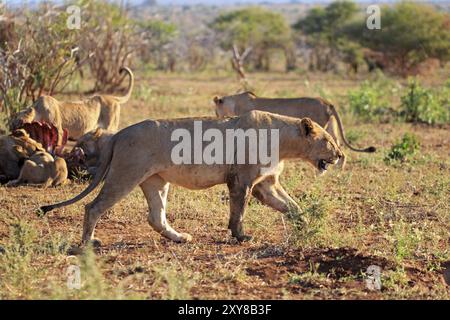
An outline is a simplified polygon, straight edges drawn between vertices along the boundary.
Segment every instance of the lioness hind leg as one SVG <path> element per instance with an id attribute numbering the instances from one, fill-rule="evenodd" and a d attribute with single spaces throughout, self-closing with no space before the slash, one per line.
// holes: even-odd
<path id="1" fill-rule="evenodd" d="M 85 206 L 85 210 L 82 239 L 82 245 L 93 239 L 95 227 L 99 219 L 106 211 L 132 191 L 135 186 L 139 184 L 140 177 L 138 171 L 134 171 L 134 175 L 128 175 L 125 180 L 122 174 L 121 177 L 121 170 L 115 170 L 112 163 L 110 169 L 106 177 L 104 185 L 96 198 L 92 202 Z"/>
<path id="2" fill-rule="evenodd" d="M 296 202 L 289 195 L 284 189 L 281 184 L 280 185 L 279 182 L 274 186 L 279 197 L 280 197 L 284 200 L 288 207 L 288 212 L 291 211 L 300 211 L 300 208 Z"/>
<path id="3" fill-rule="evenodd" d="M 187 242 L 192 240 L 192 236 L 186 233 L 180 233 L 174 230 L 169 224 L 166 219 L 166 210 L 167 196 L 169 188 L 169 184 L 157 175 L 154 175 L 149 178 L 139 185 L 140 186 L 147 200 L 149 208 L 148 221 L 152 228 L 163 236 L 176 242 Z"/>
<path id="4" fill-rule="evenodd" d="M 331 116 L 327 124 L 325 129 L 332 137 L 340 149 L 342 146 L 339 133 L 339 128 L 335 117 Z M 342 151 L 342 156 L 339 160 L 337 164 L 338 168 L 344 169 L 346 162 L 346 155 Z"/>
<path id="5" fill-rule="evenodd" d="M 259 183 L 253 187 L 252 191 L 252 195 L 264 204 L 265 204 L 276 210 L 284 213 L 289 210 L 288 204 L 277 194 L 274 184 L 271 177 Z"/>
<path id="6" fill-rule="evenodd" d="M 278 178 L 274 176 L 270 176 L 264 180 L 253 187 L 252 191 L 252 195 L 256 197 L 260 201 L 265 204 L 280 212 L 284 213 L 288 212 L 292 210 L 299 210 L 297 203 L 292 199 L 278 182 Z"/>

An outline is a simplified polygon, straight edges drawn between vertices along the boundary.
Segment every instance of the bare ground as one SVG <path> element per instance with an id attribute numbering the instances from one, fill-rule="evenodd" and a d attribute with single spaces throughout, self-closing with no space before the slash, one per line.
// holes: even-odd
<path id="1" fill-rule="evenodd" d="M 88 184 L 73 182 L 65 187 L 45 189 L 25 187 L 11 189 L 0 187 L 0 258 L 4 266 L 0 270 L 0 298 L 151 298 L 298 299 L 323 298 L 346 299 L 428 298 L 449 299 L 449 286 L 445 283 L 444 274 L 449 269 L 450 191 L 450 127 L 433 127 L 400 123 L 386 124 L 363 124 L 349 116 L 344 116 L 346 128 L 358 146 L 376 145 L 378 152 L 373 155 L 353 153 L 345 148 L 350 160 L 344 172 L 333 170 L 323 177 L 316 177 L 312 168 L 300 162 L 291 162 L 284 172 L 282 182 L 288 191 L 312 217 L 311 233 L 298 235 L 282 215 L 254 201 L 249 204 L 244 223 L 253 240 L 243 244 L 237 244 L 226 230 L 228 215 L 225 186 L 220 186 L 202 191 L 191 191 L 171 186 L 168 202 L 168 218 L 174 228 L 194 235 L 193 243 L 175 244 L 155 233 L 146 222 L 147 205 L 140 190 L 136 190 L 103 216 L 97 227 L 96 235 L 103 242 L 92 261 L 86 256 L 71 256 L 69 247 L 80 240 L 85 200 L 72 206 L 52 212 L 43 218 L 36 217 L 36 209 L 41 205 L 69 198 L 81 191 Z M 212 96 L 237 91 L 237 86 L 231 77 L 153 75 L 149 78 L 139 74 L 133 100 L 123 107 L 122 127 L 144 119 L 213 114 Z M 325 90 L 343 109 L 347 90 L 359 84 L 357 80 L 311 79 L 307 82 L 295 75 L 276 75 L 257 75 L 253 81 L 258 94 L 283 96 L 318 95 L 318 90 Z M 404 132 L 413 132 L 421 142 L 420 152 L 407 162 L 389 165 L 382 160 L 390 147 Z M 66 269 L 71 264 L 82 265 L 82 290 L 69 290 L 66 286 Z M 365 272 L 370 265 L 382 267 L 381 290 L 369 291 L 365 283 Z M 30 251 L 13 255 L 7 254 L 18 242 L 21 249 L 29 244 Z"/>

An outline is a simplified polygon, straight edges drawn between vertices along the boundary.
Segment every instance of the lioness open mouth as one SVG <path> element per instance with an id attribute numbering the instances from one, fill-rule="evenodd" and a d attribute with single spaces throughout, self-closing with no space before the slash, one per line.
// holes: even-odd
<path id="1" fill-rule="evenodd" d="M 329 164 L 330 163 L 325 160 L 322 159 L 318 161 L 318 169 L 321 171 L 326 171 Z"/>

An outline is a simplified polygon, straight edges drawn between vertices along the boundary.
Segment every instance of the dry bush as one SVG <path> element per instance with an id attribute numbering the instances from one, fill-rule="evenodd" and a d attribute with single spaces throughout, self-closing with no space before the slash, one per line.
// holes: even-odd
<path id="1" fill-rule="evenodd" d="M 76 61 L 74 53 L 77 49 L 76 45 L 79 33 L 66 27 L 67 14 L 56 6 L 42 5 L 37 10 L 28 12 L 11 12 L 2 16 L 2 24 L 6 26 L 8 30 L 5 37 L 0 38 L 0 94 L 3 102 L 2 111 L 4 118 L 8 118 L 15 112 L 45 93 L 51 95 L 58 90 L 62 90 L 70 81 L 74 73 L 80 66 Z"/>
<path id="2" fill-rule="evenodd" d="M 114 4 L 98 1 L 80 1 L 83 22 L 82 29 L 83 35 L 80 40 L 81 56 L 85 58 L 89 56 L 88 63 L 91 73 L 96 82 L 93 91 L 111 91 L 118 87 L 125 77 L 119 74 L 119 69 L 125 65 L 130 65 L 131 61 L 131 56 L 138 48 L 139 38 L 135 31 L 136 26 L 133 20 L 129 18 L 125 9 Z"/>

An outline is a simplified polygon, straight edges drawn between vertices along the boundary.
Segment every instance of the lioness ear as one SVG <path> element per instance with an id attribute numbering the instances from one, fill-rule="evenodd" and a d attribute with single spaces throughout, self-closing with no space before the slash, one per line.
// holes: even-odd
<path id="1" fill-rule="evenodd" d="M 94 133 L 94 137 L 97 138 L 98 138 L 102 135 L 103 131 L 102 128 L 97 128 Z"/>
<path id="2" fill-rule="evenodd" d="M 213 98 L 215 104 L 218 105 L 222 104 L 223 103 L 223 99 L 216 96 L 215 95 L 214 100 Z"/>
<path id="3" fill-rule="evenodd" d="M 248 92 L 244 92 L 251 97 L 253 99 L 257 98 L 256 94 L 255 94 L 251 91 L 246 91 Z"/>
<path id="4" fill-rule="evenodd" d="M 19 138 L 29 138 L 29 134 L 23 129 L 17 129 L 12 132 L 12 136 Z"/>
<path id="5" fill-rule="evenodd" d="M 310 118 L 303 118 L 301 121 L 301 126 L 303 131 L 305 135 L 305 136 L 309 136 L 313 130 L 313 124 Z"/>
<path id="6" fill-rule="evenodd" d="M 13 150 L 16 154 L 18 156 L 21 158 L 28 158 L 28 154 L 26 152 L 24 148 L 18 145 L 15 145 L 13 148 Z"/>

